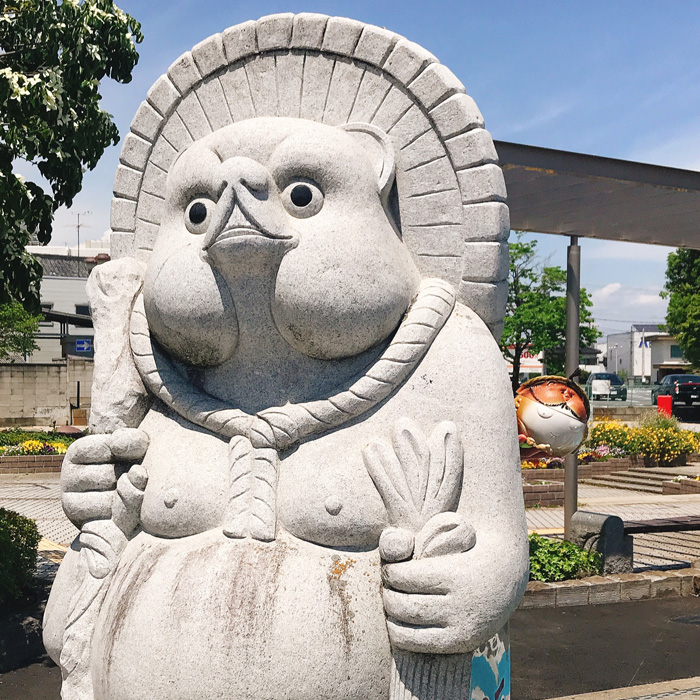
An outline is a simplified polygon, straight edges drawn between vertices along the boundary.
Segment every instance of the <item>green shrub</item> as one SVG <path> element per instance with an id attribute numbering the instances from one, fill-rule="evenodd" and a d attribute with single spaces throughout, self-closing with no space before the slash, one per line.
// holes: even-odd
<path id="1" fill-rule="evenodd" d="M 599 574 L 602 569 L 602 556 L 596 551 L 587 552 L 576 545 L 567 541 L 542 537 L 533 533 L 529 538 L 530 568 L 530 580 L 553 582 L 579 578 Z"/>
<path id="2" fill-rule="evenodd" d="M 36 565 L 38 549 L 38 544 L 41 538 L 34 520 L 25 517 L 13 511 L 0 508 L 0 606 L 4 606 L 25 594 L 31 586 Z"/>

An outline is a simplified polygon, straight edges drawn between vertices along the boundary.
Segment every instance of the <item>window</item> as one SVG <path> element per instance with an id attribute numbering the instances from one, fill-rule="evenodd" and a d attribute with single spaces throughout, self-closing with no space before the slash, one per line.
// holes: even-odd
<path id="1" fill-rule="evenodd" d="M 50 312 L 53 308 L 54 304 L 46 302 L 47 303 L 41 302 L 41 312 Z M 48 320 L 42 320 L 39 324 L 40 327 L 53 327 L 53 322 Z"/>
<path id="2" fill-rule="evenodd" d="M 677 345 L 672 344 L 670 347 L 670 357 L 676 359 L 681 359 L 683 358 L 683 354 L 680 347 Z"/>
<path id="3" fill-rule="evenodd" d="M 75 313 L 79 315 L 83 315 L 90 316 L 90 310 L 89 305 L 80 305 L 76 304 L 75 309 Z"/>

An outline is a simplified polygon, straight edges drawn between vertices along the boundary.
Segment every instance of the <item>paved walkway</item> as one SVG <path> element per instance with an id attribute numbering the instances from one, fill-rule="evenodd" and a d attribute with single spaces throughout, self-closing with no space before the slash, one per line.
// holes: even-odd
<path id="1" fill-rule="evenodd" d="M 0 475 L 0 506 L 20 513 L 36 520 L 41 535 L 48 540 L 68 546 L 79 532 L 66 517 L 61 506 L 60 473 L 41 473 L 28 475 Z"/>
<path id="2" fill-rule="evenodd" d="M 625 520 L 641 520 L 700 515 L 700 494 L 666 496 L 579 484 L 579 507 L 585 510 L 616 515 Z M 685 568 L 700 558 L 700 532 L 634 535 L 634 571 L 663 568 Z M 541 534 L 562 535 L 564 526 L 564 507 L 527 509 L 528 529 Z"/>

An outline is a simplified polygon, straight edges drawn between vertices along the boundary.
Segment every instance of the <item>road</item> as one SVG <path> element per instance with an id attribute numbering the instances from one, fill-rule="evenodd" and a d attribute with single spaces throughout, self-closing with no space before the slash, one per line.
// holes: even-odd
<path id="1" fill-rule="evenodd" d="M 634 387 L 636 388 L 628 388 L 627 401 L 597 400 L 591 402 L 594 407 L 600 407 L 605 406 L 610 407 L 621 406 L 642 406 L 651 407 L 651 388 Z"/>
<path id="2" fill-rule="evenodd" d="M 611 408 L 629 406 L 636 407 L 647 407 L 651 409 L 656 409 L 651 400 L 651 388 L 635 387 L 628 389 L 628 396 L 626 401 L 596 400 L 591 402 L 593 409 L 597 407 L 609 407 Z M 674 407 L 674 414 L 681 422 L 685 422 L 693 424 L 700 424 L 700 405 L 697 404 L 691 407 L 681 406 Z"/>

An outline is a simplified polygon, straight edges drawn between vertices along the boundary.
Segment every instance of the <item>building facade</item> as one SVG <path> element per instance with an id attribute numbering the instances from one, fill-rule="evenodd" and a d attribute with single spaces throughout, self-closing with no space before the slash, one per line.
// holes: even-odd
<path id="1" fill-rule="evenodd" d="M 633 324 L 629 331 L 608 335 L 606 343 L 606 365 L 609 372 L 626 375 L 629 379 L 644 383 L 652 382 L 652 365 L 650 336 L 659 332 L 658 324 Z"/>

